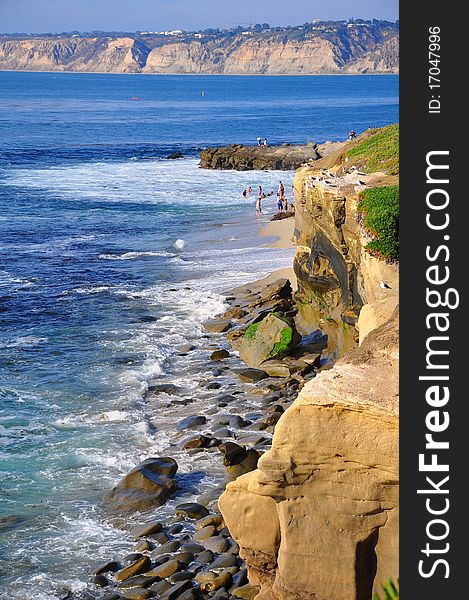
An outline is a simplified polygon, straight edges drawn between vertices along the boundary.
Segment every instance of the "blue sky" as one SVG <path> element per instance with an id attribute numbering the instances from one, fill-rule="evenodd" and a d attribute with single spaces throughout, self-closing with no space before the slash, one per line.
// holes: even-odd
<path id="1" fill-rule="evenodd" d="M 0 32 L 56 32 L 76 30 L 89 31 L 97 29 L 134 31 L 139 30 L 196 29 L 211 27 L 224 28 L 239 24 L 268 22 L 272 25 L 300 24 L 315 19 L 377 18 L 393 20 L 398 19 L 398 0 L 218 0 L 0 0 Z"/>

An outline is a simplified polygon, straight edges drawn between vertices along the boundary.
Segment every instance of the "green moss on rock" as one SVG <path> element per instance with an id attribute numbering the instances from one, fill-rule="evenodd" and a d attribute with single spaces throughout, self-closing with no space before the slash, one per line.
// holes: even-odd
<path id="1" fill-rule="evenodd" d="M 287 353 L 292 342 L 293 334 L 293 330 L 291 326 L 287 326 L 281 331 L 280 336 L 280 341 L 274 344 L 271 354 L 271 356 L 278 356 L 282 354 Z"/>

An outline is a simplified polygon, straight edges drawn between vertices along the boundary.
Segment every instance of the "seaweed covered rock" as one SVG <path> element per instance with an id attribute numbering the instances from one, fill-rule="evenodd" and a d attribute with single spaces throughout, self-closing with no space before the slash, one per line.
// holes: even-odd
<path id="1" fill-rule="evenodd" d="M 287 355 L 291 349 L 301 341 L 301 337 L 297 330 L 292 320 L 271 313 L 261 321 L 250 325 L 243 336 L 239 352 L 242 359 L 249 367 L 259 367 L 264 361 L 274 358 L 281 358 Z"/>

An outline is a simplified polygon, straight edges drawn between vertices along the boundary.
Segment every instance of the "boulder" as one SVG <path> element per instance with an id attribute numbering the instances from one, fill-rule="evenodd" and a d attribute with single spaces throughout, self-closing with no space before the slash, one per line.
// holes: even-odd
<path id="1" fill-rule="evenodd" d="M 184 517 L 190 519 L 200 519 L 207 516 L 209 512 L 205 507 L 197 503 L 184 503 L 176 506 L 176 515 Z"/>
<path id="2" fill-rule="evenodd" d="M 150 558 L 146 556 L 142 556 L 142 557 L 116 573 L 115 576 L 116 581 L 121 582 L 125 580 L 145 572 L 149 570 L 151 566 Z"/>
<path id="3" fill-rule="evenodd" d="M 194 416 L 189 416 L 183 419 L 178 423 L 177 422 L 176 428 L 178 431 L 182 431 L 186 429 L 191 429 L 199 427 L 206 424 L 207 420 L 206 416 L 200 415 L 192 415 Z"/>
<path id="4" fill-rule="evenodd" d="M 233 307 L 229 309 L 223 314 L 223 318 L 229 319 L 233 319 L 237 320 L 243 317 L 247 314 L 247 311 L 240 307 Z"/>
<path id="5" fill-rule="evenodd" d="M 226 349 L 220 349 L 213 351 L 210 357 L 211 361 L 217 361 L 229 358 L 230 354 Z"/>
<path id="6" fill-rule="evenodd" d="M 103 502 L 106 508 L 112 513 L 126 513 L 145 510 L 163 505 L 176 488 L 173 478 L 177 471 L 178 465 L 174 459 L 167 457 L 161 458 L 149 458 L 129 472 L 117 485 L 104 495 Z"/>
<path id="7" fill-rule="evenodd" d="M 230 320 L 219 318 L 215 319 L 211 319 L 203 323 L 205 330 L 210 333 L 223 333 L 229 330 L 232 325 Z"/>
<path id="8" fill-rule="evenodd" d="M 297 373 L 301 373 L 310 367 L 306 363 L 289 358 L 282 361 L 278 360 L 270 360 L 263 362 L 260 366 L 270 377 L 280 377 L 285 378 Z"/>
<path id="9" fill-rule="evenodd" d="M 130 532 L 131 537 L 135 540 L 147 536 L 151 535 L 155 533 L 158 533 L 162 531 L 162 524 L 158 522 L 148 523 L 141 525 L 133 527 Z"/>
<path id="10" fill-rule="evenodd" d="M 238 372 L 238 376 L 241 381 L 246 382 L 252 383 L 253 382 L 257 382 L 268 377 L 268 375 L 263 370 L 251 368 L 247 368 L 249 369 L 244 369 Z"/>
<path id="11" fill-rule="evenodd" d="M 289 319 L 282 318 L 272 313 L 267 316 L 260 322 L 249 326 L 244 335 L 239 350 L 242 360 L 250 367 L 260 367 L 264 361 L 275 358 L 279 359 L 287 355 L 291 349 L 297 345 L 301 340 L 301 336 L 297 331 L 293 321 Z"/>

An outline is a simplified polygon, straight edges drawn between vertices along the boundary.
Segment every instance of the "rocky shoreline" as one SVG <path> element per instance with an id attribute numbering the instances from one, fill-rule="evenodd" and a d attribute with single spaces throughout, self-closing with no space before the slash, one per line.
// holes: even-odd
<path id="1" fill-rule="evenodd" d="M 224 480 L 193 502 L 176 505 L 173 516 L 164 522 L 151 519 L 140 524 L 141 513 L 164 504 L 175 491 L 174 477 L 179 466 L 172 457 L 149 458 L 130 472 L 104 497 L 103 502 L 110 515 L 118 515 L 127 522 L 137 521 L 128 534 L 135 541 L 131 553 L 119 559 L 115 558 L 95 566 L 91 572 L 93 584 L 104 592 L 105 600 L 158 598 L 170 600 L 255 598 L 259 591 L 259 587 L 250 585 L 246 568 L 239 554 L 239 546 L 231 536 L 218 509 L 218 499 L 228 482 L 256 469 L 259 458 L 270 448 L 272 435 L 281 416 L 292 403 L 305 383 L 316 375 L 327 340 L 322 334 L 299 335 L 292 319 L 296 313 L 291 284 L 286 278 L 269 283 L 256 282 L 236 289 L 226 298 L 229 306 L 225 313 L 205 323 L 208 339 L 213 340 L 204 388 L 214 390 L 220 389 L 219 376 L 228 373 L 232 378 L 235 389 L 229 394 L 218 394 L 215 415 L 190 414 L 175 425 L 182 438 L 174 441 L 187 454 L 218 453 L 225 472 Z M 256 343 L 243 348 L 246 331 L 260 328 L 261 322 L 266 330 Z M 177 386 L 156 383 L 148 391 L 174 396 L 177 403 Z M 246 396 L 253 399 L 258 410 L 243 409 L 240 397 L 246 404 Z M 250 355 L 245 365 L 232 354 L 234 349 L 239 350 L 242 356 Z M 229 358 L 235 358 L 237 369 L 225 365 Z M 285 330 L 291 332 L 290 340 L 285 342 Z M 263 360 L 266 353 L 275 357 Z M 190 347 L 181 349 L 190 354 Z"/>
<path id="2" fill-rule="evenodd" d="M 250 146 L 235 144 L 224 147 L 213 147 L 202 150 L 200 154 L 200 167 L 206 169 L 237 170 L 241 171 L 250 170 L 296 170 L 301 166 L 328 156 L 343 147 L 346 142 L 328 142 L 319 145 L 313 141 L 305 145 L 297 145 L 286 143 L 279 146 Z"/>

